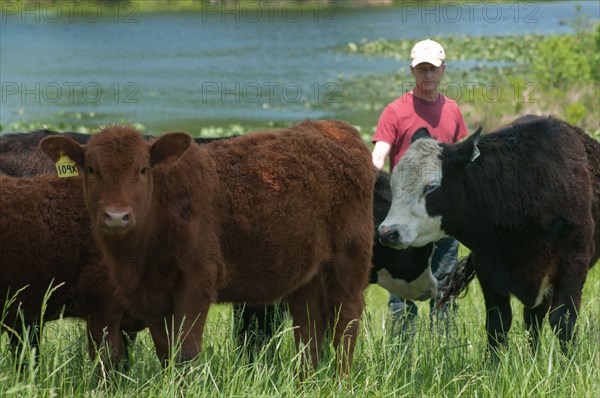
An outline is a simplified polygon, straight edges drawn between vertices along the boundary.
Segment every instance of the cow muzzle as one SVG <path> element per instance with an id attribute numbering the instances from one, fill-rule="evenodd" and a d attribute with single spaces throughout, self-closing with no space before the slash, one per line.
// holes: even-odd
<path id="1" fill-rule="evenodd" d="M 109 234 L 122 234 L 128 231 L 135 226 L 135 219 L 132 212 L 128 207 L 124 209 L 112 209 L 101 211 L 99 217 L 98 223 L 103 232 Z"/>
<path id="2" fill-rule="evenodd" d="M 398 249 L 405 249 L 408 245 L 404 243 L 402 239 L 403 233 L 403 229 L 399 224 L 395 224 L 390 226 L 380 226 L 378 229 L 379 240 L 382 245 L 389 246 Z"/>

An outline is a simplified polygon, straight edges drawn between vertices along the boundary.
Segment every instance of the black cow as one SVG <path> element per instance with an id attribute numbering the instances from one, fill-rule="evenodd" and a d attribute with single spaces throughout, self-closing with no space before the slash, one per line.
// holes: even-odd
<path id="1" fill-rule="evenodd" d="M 525 322 L 535 346 L 543 319 L 550 310 L 549 320 L 565 351 L 572 338 L 586 275 L 600 255 L 600 144 L 580 129 L 555 118 L 528 116 L 494 132 L 480 137 L 479 131 L 461 143 L 449 145 L 426 139 L 415 141 L 394 170 L 392 176 L 393 201 L 391 210 L 379 229 L 383 242 L 394 247 L 420 246 L 448 235 L 454 236 L 473 252 L 461 270 L 468 280 L 469 268 L 474 269 L 480 282 L 486 303 L 488 343 L 492 349 L 505 342 L 512 320 L 509 295 L 515 295 L 525 306 Z"/>

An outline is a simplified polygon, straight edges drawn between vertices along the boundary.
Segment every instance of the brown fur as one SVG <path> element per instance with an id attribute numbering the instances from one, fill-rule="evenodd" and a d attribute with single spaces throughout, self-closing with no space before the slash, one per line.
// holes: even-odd
<path id="1" fill-rule="evenodd" d="M 5 134 L 0 136 L 0 173 L 18 177 L 29 177 L 41 174 L 55 174 L 54 162 L 39 149 L 39 141 L 48 136 L 55 135 L 66 135 L 80 143 L 86 143 L 91 136 L 87 134 L 71 133 L 63 133 L 47 130 L 39 130 L 26 133 Z M 377 270 L 385 268 L 395 277 L 409 281 L 420 275 L 427 266 L 429 256 L 431 252 L 431 245 L 423 248 L 409 248 L 405 250 L 396 250 L 382 245 L 376 238 L 373 244 L 373 265 L 370 282 L 377 283 Z M 240 322 L 241 327 L 236 330 L 243 341 L 247 332 L 253 329 L 253 316 L 261 320 L 260 325 L 267 336 L 275 326 L 273 322 L 274 310 L 267 310 L 262 306 L 236 305 L 234 322 Z M 390 206 L 391 198 L 388 173 L 379 173 L 374 191 L 374 220 L 377 224 L 384 219 Z M 98 289 L 109 282 L 102 266 L 84 266 L 78 264 L 72 271 L 71 279 L 89 280 L 88 286 Z M 95 302 L 104 302 L 107 298 L 89 302 L 87 293 L 73 298 L 69 301 L 61 300 L 65 308 L 65 312 L 71 316 L 80 316 L 85 319 L 90 318 L 86 309 L 93 310 Z M 132 323 L 126 315 L 124 319 L 126 330 L 130 335 L 143 327 L 141 323 L 133 323 L 138 329 L 132 328 Z M 51 263 L 46 256 L 45 266 L 49 268 L 66 266 L 63 261 Z M 39 313 L 41 301 L 37 299 L 26 304 Z M 222 138 L 196 138 L 195 143 L 204 144 L 221 139 Z M 56 315 L 50 316 L 46 314 L 45 321 L 56 319 Z M 145 135 L 145 139 L 152 138 Z M 77 307 L 73 311 L 70 307 Z M 235 138 L 231 136 L 224 139 Z M 85 288 L 78 291 L 83 292 Z"/>
<path id="2" fill-rule="evenodd" d="M 350 364 L 364 303 L 362 293 L 368 282 L 373 234 L 372 198 L 375 175 L 368 150 L 353 127 L 340 122 L 307 122 L 276 132 L 257 133 L 204 146 L 190 146 L 190 137 L 180 133 L 171 133 L 159 138 L 150 147 L 133 128 L 113 126 L 93 136 L 88 145 L 81 146 L 70 140 L 48 138 L 42 141 L 42 149 L 54 159 L 61 150 L 83 166 L 86 202 L 95 232 L 122 298 L 128 308 L 148 323 L 159 357 L 166 359 L 169 351 L 169 337 L 165 331 L 165 317 L 170 329 L 183 327 L 182 358 L 193 358 L 200 350 L 204 322 L 210 303 L 221 301 L 261 303 L 271 302 L 281 297 L 288 303 L 294 322 L 297 342 L 310 342 L 312 361 L 316 364 L 326 327 L 335 325 L 334 342 L 344 353 L 343 366 Z M 124 225 L 118 228 L 106 228 L 115 220 Z M 107 220 L 107 211 L 114 214 Z"/>
<path id="3" fill-rule="evenodd" d="M 85 144 L 89 139 L 91 135 L 82 133 L 68 132 L 62 133 L 46 129 L 42 129 L 24 133 L 12 133 L 0 135 L 0 176 L 3 175 L 24 178 L 45 174 L 55 174 L 55 164 L 43 153 L 39 147 L 39 143 L 43 138 L 51 136 L 66 136 L 71 138 L 81 144 Z M 235 135 L 223 137 L 205 137 L 195 138 L 195 142 L 199 144 L 203 144 L 223 139 L 227 139 L 235 137 Z M 145 134 L 144 138 L 149 141 L 155 137 Z"/>
<path id="4" fill-rule="evenodd" d="M 25 325 L 32 329 L 31 344 L 38 345 L 37 326 L 42 306 L 42 300 L 51 283 L 55 287 L 59 282 L 64 284 L 50 296 L 49 306 L 44 313 L 43 321 L 57 320 L 64 309 L 64 316 L 81 318 L 88 321 L 88 329 L 91 334 L 90 353 L 94 353 L 94 347 L 99 347 L 105 337 L 112 340 L 112 336 L 104 336 L 104 327 L 110 332 L 119 321 L 120 312 L 112 313 L 111 308 L 115 308 L 115 295 L 109 283 L 108 270 L 98 263 L 100 255 L 89 229 L 89 217 L 84 206 L 72 207 L 73 197 L 82 199 L 81 183 L 67 185 L 68 191 L 57 195 L 56 189 L 67 183 L 53 177 L 18 182 L 8 178 L 1 180 L 0 191 L 4 195 L 0 212 L 3 218 L 0 245 L 0 256 L 3 270 L 0 274 L 0 297 L 11 299 L 21 287 L 29 285 L 26 290 L 19 294 L 3 321 L 5 325 L 18 333 L 21 329 L 17 315 L 17 306 L 24 312 Z M 39 149 L 39 143 L 43 138 L 51 136 L 66 136 L 80 143 L 86 143 L 91 135 L 78 133 L 62 133 L 44 129 L 25 133 L 4 134 L 0 136 L 0 175 L 24 178 L 56 173 L 54 162 Z M 125 313 L 122 323 L 123 331 L 132 338 L 145 327 L 141 321 Z M 75 235 L 54 227 L 60 223 L 68 211 L 79 232 Z M 54 198 L 43 217 L 39 213 L 39 202 L 36 198 L 50 196 Z M 222 138 L 198 138 L 194 140 L 199 144 L 215 141 Z M 122 346 L 114 346 L 113 357 L 119 356 Z M 27 220 L 28 228 L 24 228 L 17 220 Z M 18 346 L 16 335 L 10 334 L 11 340 Z M 21 214 L 13 210 L 13 204 L 18 204 Z M 148 141 L 154 137 L 144 136 Z M 52 213 L 57 212 L 54 220 Z M 9 228 L 4 226 L 13 223 Z"/>
<path id="5" fill-rule="evenodd" d="M 59 319 L 64 309 L 64 316 L 82 318 L 88 321 L 90 336 L 90 354 L 103 342 L 105 326 L 114 325 L 118 327 L 107 330 L 113 349 L 115 359 L 120 355 L 122 344 L 118 328 L 123 310 L 114 298 L 114 292 L 109 287 L 107 270 L 100 263 L 100 254 L 92 239 L 88 216 L 84 204 L 80 178 L 59 179 L 55 176 L 48 175 L 27 179 L 0 177 L 0 254 L 2 262 L 0 269 L 0 298 L 14 299 L 2 321 L 4 327 L 19 332 L 21 328 L 20 310 L 26 326 L 33 327 L 40 322 L 42 303 L 49 288 L 59 286 L 49 297 L 43 317 L 44 322 Z M 129 317 L 123 327 L 128 333 L 143 329 L 143 324 Z M 37 336 L 31 344 L 37 345 Z"/>
<path id="6" fill-rule="evenodd" d="M 60 133 L 49 130 L 43 129 L 25 133 L 16 133 L 0 135 L 0 175 L 4 175 L 16 177 L 29 177 L 38 175 L 55 173 L 55 166 L 43 152 L 38 147 L 39 142 L 46 137 L 59 134 L 63 134 L 72 138 L 81 143 L 86 142 L 89 135 L 77 133 Z"/>

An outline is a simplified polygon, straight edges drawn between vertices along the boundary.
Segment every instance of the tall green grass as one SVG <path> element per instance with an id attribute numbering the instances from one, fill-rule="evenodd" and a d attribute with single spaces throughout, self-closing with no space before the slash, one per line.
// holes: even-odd
<path id="1" fill-rule="evenodd" d="M 282 397 L 290 396 L 335 397 L 600 397 L 600 265 L 590 271 L 584 290 L 584 297 L 578 324 L 578 341 L 571 356 L 565 357 L 547 324 L 543 330 L 540 348 L 534 355 L 529 348 L 521 317 L 522 305 L 513 300 L 514 319 L 508 348 L 494 361 L 487 353 L 484 327 L 485 310 L 479 285 L 474 281 L 466 296 L 458 301 L 459 307 L 451 334 L 443 328 L 430 327 L 428 304 L 420 303 L 414 338 L 405 338 L 393 332 L 387 313 L 387 292 L 374 284 L 365 293 L 367 309 L 364 315 L 352 370 L 345 378 L 336 374 L 336 360 L 331 348 L 318 368 L 302 380 L 302 351 L 298 352 L 294 345 L 291 322 L 286 318 L 268 345 L 255 353 L 232 337 L 233 326 L 231 307 L 227 305 L 215 305 L 211 308 L 205 330 L 205 341 L 201 356 L 187 365 L 161 367 L 147 331 L 141 333 L 133 345 L 130 370 L 120 371 L 88 357 L 85 326 L 81 321 L 65 320 L 47 323 L 44 327 L 39 359 L 26 350 L 22 358 L 12 358 L 6 335 L 0 340 L 0 396 L 5 397 Z"/>

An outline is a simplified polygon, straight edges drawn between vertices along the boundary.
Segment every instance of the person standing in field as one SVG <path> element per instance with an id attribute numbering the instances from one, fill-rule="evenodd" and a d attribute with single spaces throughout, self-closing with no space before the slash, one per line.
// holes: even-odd
<path id="1" fill-rule="evenodd" d="M 412 49 L 410 69 L 415 81 L 414 88 L 385 107 L 379 119 L 373 138 L 374 148 L 372 152 L 372 159 L 376 169 L 383 170 L 388 159 L 390 173 L 408 148 L 413 134 L 421 127 L 426 127 L 432 136 L 441 142 L 454 143 L 467 136 L 468 134 L 461 112 L 456 102 L 440 93 L 439 87 L 446 70 L 444 48 L 435 41 L 427 39 L 417 42 Z M 456 265 L 458 253 L 458 242 L 452 238 L 445 238 L 435 242 L 431 262 L 432 272 L 442 285 L 443 279 Z M 410 331 L 417 315 L 417 305 L 413 302 L 391 295 L 388 304 L 394 324 L 401 324 L 404 331 Z M 447 306 L 439 310 L 441 318 L 447 313 Z M 434 299 L 430 299 L 430 305 L 433 313 Z"/>

